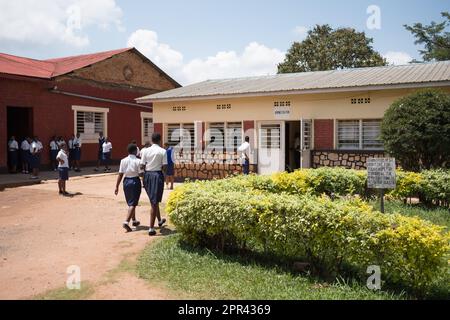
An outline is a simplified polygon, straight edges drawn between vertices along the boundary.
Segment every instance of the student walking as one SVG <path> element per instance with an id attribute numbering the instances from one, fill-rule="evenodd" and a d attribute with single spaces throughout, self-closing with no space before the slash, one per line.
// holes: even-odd
<path id="1" fill-rule="evenodd" d="M 104 172 L 112 171 L 111 170 L 109 166 L 111 160 L 111 156 L 112 144 L 107 137 L 106 139 L 105 137 L 105 141 L 102 146 L 102 157 L 103 163 L 105 166 Z"/>
<path id="2" fill-rule="evenodd" d="M 97 167 L 93 170 L 97 172 L 98 172 L 100 166 L 103 161 L 103 145 L 105 142 L 106 137 L 105 139 L 103 132 L 101 132 L 99 133 L 98 146 L 98 154 Z"/>
<path id="3" fill-rule="evenodd" d="M 248 137 L 245 137 L 245 141 L 238 149 L 238 151 L 242 153 L 243 167 L 243 174 L 245 175 L 249 175 L 250 171 L 250 158 L 251 150 L 250 141 L 250 137 L 246 136 Z"/>
<path id="4" fill-rule="evenodd" d="M 136 218 L 136 207 L 138 206 L 142 188 L 141 178 L 139 177 L 141 173 L 140 166 L 140 161 L 137 157 L 137 145 L 131 144 L 127 147 L 129 156 L 121 160 L 120 164 L 119 173 L 116 184 L 115 193 L 117 197 L 119 190 L 119 186 L 123 178 L 123 189 L 128 206 L 128 210 L 126 218 L 122 225 L 126 232 L 132 232 L 130 225 L 131 220 L 133 227 L 137 227 L 141 224 Z"/>
<path id="5" fill-rule="evenodd" d="M 166 185 L 169 190 L 173 190 L 174 188 L 174 179 L 175 171 L 173 157 L 173 147 L 169 146 L 168 142 L 167 144 L 166 142 L 165 146 L 167 157 L 166 180 L 165 178 Z M 170 183 L 170 187 L 169 189 L 169 185 Z"/>
<path id="6" fill-rule="evenodd" d="M 58 143 L 56 137 L 57 136 L 53 136 L 50 142 L 50 158 L 52 169 L 55 171 L 57 171 L 58 167 L 57 157 L 59 149 Z"/>
<path id="7" fill-rule="evenodd" d="M 31 139 L 28 137 L 27 137 L 22 141 L 20 150 L 21 154 L 22 168 L 22 173 L 25 174 L 29 174 L 30 168 L 29 170 L 30 151 L 30 147 Z"/>
<path id="8" fill-rule="evenodd" d="M 67 145 L 64 143 L 62 144 L 61 145 L 61 149 L 58 153 L 56 157 L 58 163 L 59 181 L 58 179 L 59 194 L 63 196 L 70 196 L 70 195 L 66 190 L 66 183 L 69 179 L 69 158 Z"/>
<path id="9" fill-rule="evenodd" d="M 159 204 L 161 203 L 164 190 L 164 176 L 163 172 L 167 163 L 167 159 L 166 150 L 160 147 L 161 139 L 161 135 L 155 132 L 152 136 L 152 146 L 144 151 L 141 156 L 141 169 L 145 170 L 144 179 L 144 187 L 150 200 L 151 206 L 151 211 L 149 235 L 155 237 L 156 233 L 154 226 L 155 226 L 156 217 L 158 220 L 158 224 L 160 228 L 166 223 L 166 219 L 161 219 Z"/>
<path id="10" fill-rule="evenodd" d="M 82 140 L 79 132 L 73 140 L 74 156 L 74 167 L 76 172 L 81 172 L 80 165 L 81 155 L 82 149 Z"/>
<path id="11" fill-rule="evenodd" d="M 13 173 L 17 173 L 17 167 L 19 163 L 19 146 L 15 136 L 12 136 L 8 142 L 8 150 L 10 166 L 10 172 Z"/>

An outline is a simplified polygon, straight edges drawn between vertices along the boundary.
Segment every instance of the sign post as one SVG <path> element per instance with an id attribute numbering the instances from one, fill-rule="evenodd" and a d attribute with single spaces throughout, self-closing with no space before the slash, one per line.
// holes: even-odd
<path id="1" fill-rule="evenodd" d="M 367 160 L 368 180 L 368 188 L 380 190 L 380 209 L 382 213 L 385 213 L 384 197 L 386 189 L 396 189 L 396 162 L 394 158 L 370 158 Z"/>

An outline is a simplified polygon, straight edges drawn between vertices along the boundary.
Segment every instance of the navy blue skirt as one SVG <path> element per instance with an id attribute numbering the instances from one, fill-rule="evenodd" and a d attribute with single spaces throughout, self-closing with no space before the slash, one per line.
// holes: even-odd
<path id="1" fill-rule="evenodd" d="M 51 150 L 50 153 L 51 160 L 54 161 L 56 160 L 58 154 L 58 150 Z"/>
<path id="2" fill-rule="evenodd" d="M 63 167 L 65 168 L 60 167 L 59 169 L 58 167 L 59 176 L 59 180 L 66 181 L 70 180 L 69 179 L 69 168 Z"/>
<path id="3" fill-rule="evenodd" d="M 73 154 L 73 160 L 77 161 L 81 160 L 81 148 L 75 148 Z"/>
<path id="4" fill-rule="evenodd" d="M 30 154 L 29 161 L 29 165 L 31 169 L 39 169 L 40 167 L 40 156 L 37 154 Z"/>
<path id="5" fill-rule="evenodd" d="M 22 162 L 24 162 L 28 164 L 29 163 L 29 159 L 30 153 L 28 150 L 21 150 L 21 158 Z"/>
<path id="6" fill-rule="evenodd" d="M 142 188 L 141 181 L 139 177 L 134 177 L 136 178 L 125 178 L 123 182 L 123 188 L 128 206 L 133 207 L 134 207 L 138 206 Z"/>
<path id="7" fill-rule="evenodd" d="M 172 177 L 170 176 L 174 176 L 174 165 L 172 164 L 168 165 L 167 166 L 166 171 L 166 175 Z"/>
<path id="8" fill-rule="evenodd" d="M 161 203 L 163 195 L 164 189 L 164 174 L 160 171 L 146 171 L 144 177 L 144 188 L 145 188 L 151 204 L 154 205 Z"/>
<path id="9" fill-rule="evenodd" d="M 16 166 L 18 165 L 19 157 L 19 152 L 17 151 L 9 151 L 9 158 L 11 166 Z"/>

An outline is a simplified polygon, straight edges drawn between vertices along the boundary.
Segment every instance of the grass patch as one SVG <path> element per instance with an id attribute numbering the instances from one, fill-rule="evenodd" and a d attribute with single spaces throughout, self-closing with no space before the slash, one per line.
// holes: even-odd
<path id="1" fill-rule="evenodd" d="M 48 291 L 42 294 L 38 295 L 33 298 L 35 300 L 85 300 L 94 293 L 94 289 L 92 285 L 88 282 L 82 282 L 80 290 L 70 290 L 65 287 L 60 288 L 53 290 Z"/>
<path id="2" fill-rule="evenodd" d="M 381 292 L 376 293 L 355 282 L 349 283 L 338 281 L 330 284 L 311 277 L 290 272 L 286 267 L 269 261 L 262 261 L 254 257 L 237 255 L 231 256 L 212 252 L 206 249 L 193 248 L 182 243 L 179 235 L 172 235 L 149 245 L 138 259 L 137 272 L 140 277 L 148 280 L 163 279 L 166 283 L 169 289 L 179 292 L 193 299 L 211 299 L 266 300 L 352 300 L 359 299 L 368 300 L 403 299 L 403 295 L 397 295 Z"/>
<path id="3" fill-rule="evenodd" d="M 418 217 L 431 222 L 435 224 L 440 225 L 447 227 L 447 230 L 450 230 L 450 213 L 448 209 L 439 207 L 430 208 L 425 206 L 421 204 L 405 204 L 400 201 L 385 201 L 385 209 L 386 213 L 392 213 L 397 212 L 403 215 L 413 217 Z M 379 200 L 377 201 L 372 201 L 371 204 L 376 210 L 380 210 L 380 204 Z"/>

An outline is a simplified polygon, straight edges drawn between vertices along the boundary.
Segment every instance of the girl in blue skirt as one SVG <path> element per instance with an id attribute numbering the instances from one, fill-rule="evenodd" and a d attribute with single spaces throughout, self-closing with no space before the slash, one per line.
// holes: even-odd
<path id="1" fill-rule="evenodd" d="M 123 223 L 123 228 L 128 232 L 132 232 L 130 225 L 131 220 L 133 227 L 137 227 L 141 224 L 136 219 L 136 207 L 138 206 L 142 188 L 142 183 L 140 177 L 141 173 L 140 168 L 140 160 L 136 157 L 138 149 L 136 145 L 130 144 L 128 147 L 128 152 L 129 156 L 121 160 L 118 179 L 116 183 L 115 195 L 118 195 L 119 190 L 119 186 L 123 178 L 123 189 L 128 206 L 128 210 L 126 219 Z"/>

